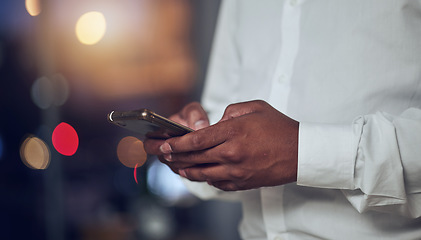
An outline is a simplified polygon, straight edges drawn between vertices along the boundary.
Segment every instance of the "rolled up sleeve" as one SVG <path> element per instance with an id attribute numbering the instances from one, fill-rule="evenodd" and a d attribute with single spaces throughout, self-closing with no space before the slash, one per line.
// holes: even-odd
<path id="1" fill-rule="evenodd" d="M 305 123 L 300 123 L 299 144 L 298 171 L 297 184 L 304 186 L 336 189 L 340 189 L 354 207 L 360 212 L 371 210 L 390 212 L 395 212 L 410 217 L 421 217 L 421 155 L 421 109 L 409 109 L 399 116 L 394 116 L 381 112 L 356 118 L 352 124 L 344 125 Z"/>

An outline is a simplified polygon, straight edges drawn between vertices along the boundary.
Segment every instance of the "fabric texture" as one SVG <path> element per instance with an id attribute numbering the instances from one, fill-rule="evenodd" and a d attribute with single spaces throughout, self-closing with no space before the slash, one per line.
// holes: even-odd
<path id="1" fill-rule="evenodd" d="M 300 122 L 299 141 L 298 182 L 282 186 L 230 193 L 217 190 L 205 184 L 187 182 L 188 187 L 202 197 L 207 198 L 219 197 L 243 202 L 244 216 L 239 230 L 244 239 L 339 239 L 421 239 L 421 14 L 421 1 L 411 0 L 359 0 L 349 1 L 327 0 L 291 0 L 287 1 L 271 0 L 225 0 L 221 7 L 202 103 L 209 114 L 212 124 L 220 119 L 225 108 L 232 103 L 258 99 L 264 100 L 288 116 Z"/>

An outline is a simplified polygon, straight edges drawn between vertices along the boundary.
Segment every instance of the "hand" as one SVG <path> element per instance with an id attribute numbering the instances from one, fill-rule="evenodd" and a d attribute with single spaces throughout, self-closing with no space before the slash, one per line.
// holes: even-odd
<path id="1" fill-rule="evenodd" d="M 196 102 L 194 102 L 187 105 L 179 112 L 169 117 L 169 119 L 179 123 L 192 129 L 197 130 L 209 126 L 209 122 L 207 114 L 200 104 Z M 184 168 L 192 166 L 192 164 L 171 163 L 164 159 L 170 157 L 170 155 L 163 155 L 161 150 L 158 148 L 163 144 L 165 140 L 157 139 L 146 139 L 144 142 L 144 146 L 146 153 L 154 155 L 158 155 L 160 161 L 169 166 L 174 172 L 178 174 L 180 168 Z"/>
<path id="2" fill-rule="evenodd" d="M 159 147 L 155 146 L 149 150 L 159 155 L 164 155 L 168 165 L 173 167 L 182 176 L 194 181 L 205 181 L 218 188 L 226 191 L 243 190 L 268 186 L 280 185 L 296 181 L 297 175 L 298 135 L 299 123 L 281 113 L 263 101 L 252 101 L 228 106 L 220 122 L 212 126 L 204 128 L 184 136 L 168 139 Z"/>
<path id="3" fill-rule="evenodd" d="M 192 102 L 184 107 L 180 112 L 169 117 L 172 120 L 190 128 L 194 130 L 196 130 L 209 126 L 209 120 L 205 111 L 202 107 L 198 102 Z"/>

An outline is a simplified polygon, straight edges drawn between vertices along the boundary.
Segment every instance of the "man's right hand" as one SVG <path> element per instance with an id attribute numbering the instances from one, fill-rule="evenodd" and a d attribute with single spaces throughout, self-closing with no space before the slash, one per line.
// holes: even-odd
<path id="1" fill-rule="evenodd" d="M 169 119 L 176 122 L 195 130 L 196 130 L 210 126 L 209 121 L 207 114 L 200 104 L 200 103 L 196 102 L 192 102 L 184 107 L 181 111 L 169 117 Z M 145 151 L 149 154 L 154 155 L 158 155 L 159 160 L 170 167 L 174 172 L 178 174 L 180 169 L 186 168 L 190 166 L 184 165 L 169 162 L 164 158 L 169 156 L 160 155 L 163 151 L 158 148 L 166 141 L 161 139 L 147 139 L 144 141 L 144 145 Z"/>
<path id="2" fill-rule="evenodd" d="M 186 126 L 194 130 L 196 130 L 209 126 L 209 120 L 207 116 L 207 114 L 200 104 L 200 103 L 196 102 L 192 102 L 184 107 L 181 111 L 174 115 L 170 116 L 170 119 L 181 124 Z"/>

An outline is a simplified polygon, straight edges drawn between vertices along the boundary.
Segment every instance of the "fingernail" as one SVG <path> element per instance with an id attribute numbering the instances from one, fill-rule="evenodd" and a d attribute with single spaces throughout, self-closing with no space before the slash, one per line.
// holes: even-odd
<path id="1" fill-rule="evenodd" d="M 184 169 L 180 169 L 182 170 L 179 170 L 179 175 L 185 178 L 187 178 L 187 177 L 186 173 Z"/>
<path id="2" fill-rule="evenodd" d="M 170 154 L 167 154 L 163 155 L 164 159 L 169 162 L 173 161 L 172 160 L 172 155 Z"/>
<path id="3" fill-rule="evenodd" d="M 207 126 L 206 122 L 203 120 L 199 120 L 193 125 L 195 125 L 195 129 L 199 129 L 203 128 Z"/>
<path id="4" fill-rule="evenodd" d="M 172 149 L 170 145 L 166 142 L 165 143 L 161 145 L 159 149 L 160 149 L 160 151 L 164 154 L 168 154 L 172 153 Z"/>

